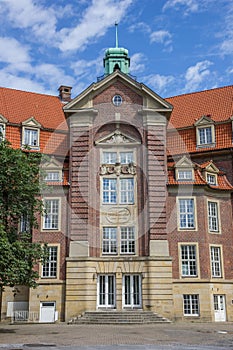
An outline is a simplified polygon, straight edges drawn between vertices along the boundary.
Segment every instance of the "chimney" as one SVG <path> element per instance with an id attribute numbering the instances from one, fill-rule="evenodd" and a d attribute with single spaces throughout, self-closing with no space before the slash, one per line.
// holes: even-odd
<path id="1" fill-rule="evenodd" d="M 59 92 L 59 96 L 62 102 L 70 102 L 71 100 L 71 93 L 72 87 L 66 86 L 61 85 L 58 90 Z"/>

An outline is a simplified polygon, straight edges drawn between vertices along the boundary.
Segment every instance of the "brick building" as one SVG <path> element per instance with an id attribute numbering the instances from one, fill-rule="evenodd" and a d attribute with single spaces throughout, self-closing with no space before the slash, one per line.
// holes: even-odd
<path id="1" fill-rule="evenodd" d="M 40 276 L 38 288 L 31 290 L 18 285 L 16 294 L 8 289 L 3 293 L 1 313 L 3 318 L 11 316 L 14 311 L 24 311 L 30 319 L 41 322 L 67 321 L 87 311 L 99 310 L 132 311 L 152 311 L 172 320 L 233 321 L 233 276 L 232 261 L 233 249 L 232 206 L 232 108 L 233 86 L 226 87 L 163 99 L 145 85 L 136 81 L 129 73 L 130 60 L 127 49 L 117 47 L 106 50 L 104 61 L 105 72 L 103 76 L 76 97 L 71 100 L 71 87 L 61 86 L 57 97 L 4 88 L 0 88 L 0 126 L 5 137 L 17 148 L 27 144 L 32 148 L 48 155 L 49 159 L 43 166 L 47 173 L 47 180 L 50 190 L 42 194 L 47 214 L 39 219 L 39 227 L 33 234 L 33 239 L 42 243 L 47 241 L 50 248 L 50 260 L 43 266 L 38 266 Z"/>

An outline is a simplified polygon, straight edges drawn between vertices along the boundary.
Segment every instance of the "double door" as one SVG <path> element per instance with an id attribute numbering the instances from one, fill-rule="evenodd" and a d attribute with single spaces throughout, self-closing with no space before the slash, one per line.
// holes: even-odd
<path id="1" fill-rule="evenodd" d="M 122 283 L 122 308 L 141 308 L 142 304 L 141 299 L 141 276 L 138 274 L 127 274 L 123 276 Z M 114 274 L 100 274 L 98 277 L 98 281 L 97 290 L 98 297 L 97 308 L 116 308 L 116 282 Z"/>

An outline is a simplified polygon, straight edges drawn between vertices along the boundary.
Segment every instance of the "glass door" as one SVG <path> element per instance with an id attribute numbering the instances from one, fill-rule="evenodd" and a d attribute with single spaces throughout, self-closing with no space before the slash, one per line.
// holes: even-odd
<path id="1" fill-rule="evenodd" d="M 128 308 L 126 307 L 133 308 L 140 308 L 142 303 L 141 302 L 141 276 L 137 274 L 127 275 L 123 276 L 123 293 L 122 297 L 123 303 L 123 307 Z"/>
<path id="2" fill-rule="evenodd" d="M 98 307 L 114 308 L 115 306 L 115 276 L 113 275 L 99 275 L 98 278 L 98 286 L 97 284 L 98 290 Z"/>

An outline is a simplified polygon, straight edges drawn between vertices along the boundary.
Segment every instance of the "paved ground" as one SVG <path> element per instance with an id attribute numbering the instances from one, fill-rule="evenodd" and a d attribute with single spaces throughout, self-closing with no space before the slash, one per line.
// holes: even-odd
<path id="1" fill-rule="evenodd" d="M 97 350 L 120 349 L 144 350 L 163 349 L 187 349 L 191 350 L 196 349 L 226 349 L 233 348 L 233 323 L 183 323 L 148 325 L 68 325 L 64 323 L 52 324 L 42 324 L 14 325 L 0 323 L 0 349 L 26 349 L 31 350 L 28 348 L 59 349 L 69 350 L 76 349 Z"/>

